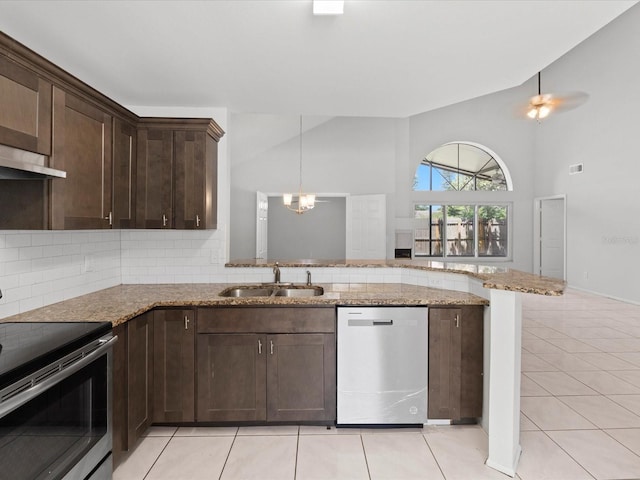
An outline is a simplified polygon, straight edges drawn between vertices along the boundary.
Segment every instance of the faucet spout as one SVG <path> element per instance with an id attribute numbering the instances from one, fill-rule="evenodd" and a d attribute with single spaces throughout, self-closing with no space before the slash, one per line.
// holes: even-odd
<path id="1" fill-rule="evenodd" d="M 306 272 L 307 278 L 307 283 L 306 281 L 307 286 L 311 286 L 312 285 L 311 278 L 311 273 L 308 269 Z"/>
<path id="2" fill-rule="evenodd" d="M 273 268 L 273 272 L 275 277 L 274 280 L 274 281 L 276 284 L 280 283 L 280 271 L 279 267 L 278 262 L 276 262 Z"/>

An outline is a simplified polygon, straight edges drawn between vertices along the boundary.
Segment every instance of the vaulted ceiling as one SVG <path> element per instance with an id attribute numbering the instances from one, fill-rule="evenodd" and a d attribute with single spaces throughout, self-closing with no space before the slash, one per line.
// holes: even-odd
<path id="1" fill-rule="evenodd" d="M 626 0 L 536 0 L 458 1 L 346 0 L 343 16 L 313 16 L 311 0 L 121 1 L 117 0 L 71 1 L 22 1 L 4 0 L 0 2 L 0 29 L 125 106 L 197 106 L 226 107 L 233 112 L 320 115 L 404 117 L 520 85 L 637 2 Z"/>

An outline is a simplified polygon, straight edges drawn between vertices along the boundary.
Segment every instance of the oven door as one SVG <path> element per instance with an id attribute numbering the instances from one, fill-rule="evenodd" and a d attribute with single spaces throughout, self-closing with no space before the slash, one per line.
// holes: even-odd
<path id="1" fill-rule="evenodd" d="M 111 468 L 111 395 L 112 345 L 118 339 L 110 334 L 66 356 L 3 390 L 0 395 L 0 480 L 63 479 L 87 479 L 96 471 L 108 470 L 106 478 L 110 478 Z"/>

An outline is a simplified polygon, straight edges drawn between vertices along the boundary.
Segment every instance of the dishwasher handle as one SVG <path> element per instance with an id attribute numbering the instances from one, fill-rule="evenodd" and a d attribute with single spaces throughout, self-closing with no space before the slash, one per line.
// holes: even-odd
<path id="1" fill-rule="evenodd" d="M 350 327 L 355 327 L 378 326 L 393 326 L 394 322 L 392 319 L 388 320 L 384 320 L 380 319 L 381 320 L 359 319 L 348 319 L 347 325 Z"/>

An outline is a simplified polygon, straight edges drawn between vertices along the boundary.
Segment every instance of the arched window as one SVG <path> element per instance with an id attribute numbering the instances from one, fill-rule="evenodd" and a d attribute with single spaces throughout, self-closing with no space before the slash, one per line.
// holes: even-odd
<path id="1" fill-rule="evenodd" d="M 511 204 L 507 202 L 474 201 L 473 195 L 465 194 L 458 200 L 449 201 L 452 197 L 448 196 L 445 202 L 421 202 L 414 205 L 414 234 L 413 257 L 439 257 L 443 259 L 457 257 L 506 259 L 510 257 L 509 241 Z M 512 191 L 512 181 L 506 165 L 489 149 L 480 145 L 466 142 L 453 142 L 441 146 L 430 153 L 420 162 L 415 175 L 413 191 Z"/>
<path id="2" fill-rule="evenodd" d="M 416 171 L 413 190 L 418 191 L 469 191 L 480 190 L 489 191 L 512 190 L 511 180 L 505 167 L 497 156 L 488 149 L 476 144 L 464 142 L 453 142 L 441 146 L 430 153 L 422 160 Z"/>

